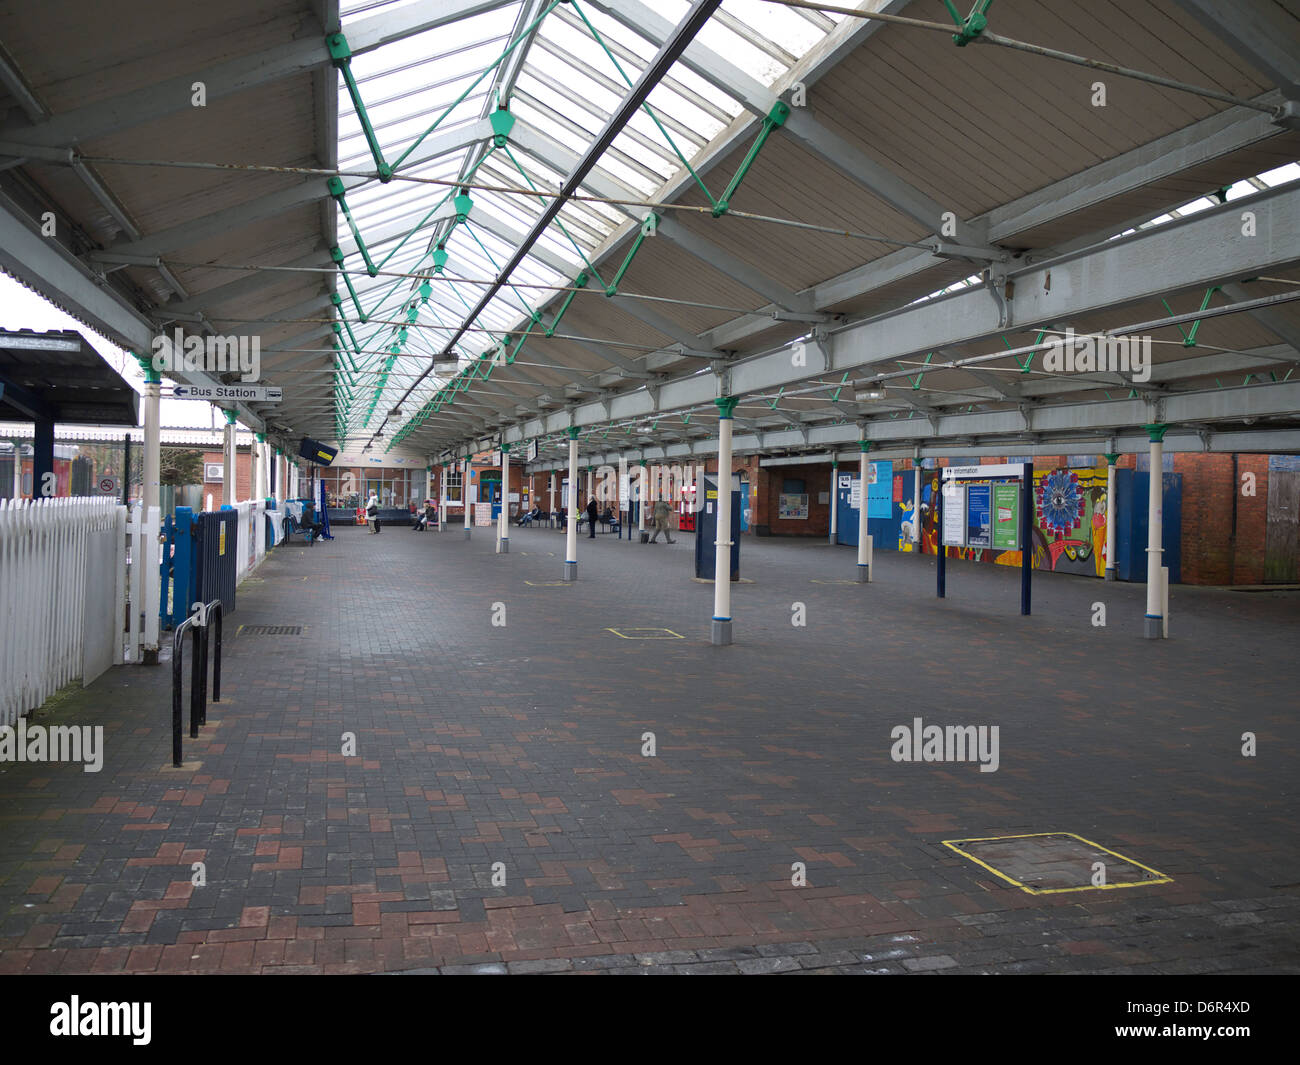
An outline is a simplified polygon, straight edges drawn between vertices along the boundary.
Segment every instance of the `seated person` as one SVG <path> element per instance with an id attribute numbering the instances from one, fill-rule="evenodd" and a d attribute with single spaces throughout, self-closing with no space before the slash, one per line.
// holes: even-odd
<path id="1" fill-rule="evenodd" d="M 607 504 L 606 508 L 600 518 L 600 521 L 604 524 L 608 526 L 616 520 L 611 507 Z"/>
<path id="2" fill-rule="evenodd" d="M 316 520 L 314 503 L 304 502 L 302 517 L 300 524 L 302 531 L 310 533 L 313 540 L 321 535 L 323 524 Z"/>
<path id="3" fill-rule="evenodd" d="M 533 508 L 522 515 L 519 521 L 520 527 L 528 525 L 541 516 L 540 507 L 534 506 Z"/>

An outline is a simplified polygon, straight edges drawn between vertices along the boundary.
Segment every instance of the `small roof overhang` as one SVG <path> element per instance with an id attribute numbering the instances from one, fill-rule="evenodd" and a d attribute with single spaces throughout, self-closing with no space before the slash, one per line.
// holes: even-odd
<path id="1" fill-rule="evenodd" d="M 80 334 L 74 330 L 45 332 L 0 330 L 0 420 L 35 421 L 48 418 L 58 423 L 135 426 L 139 423 L 139 395 Z"/>

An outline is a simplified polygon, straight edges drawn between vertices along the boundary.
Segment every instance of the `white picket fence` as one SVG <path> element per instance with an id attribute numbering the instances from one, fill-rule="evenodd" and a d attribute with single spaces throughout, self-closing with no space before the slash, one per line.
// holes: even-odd
<path id="1" fill-rule="evenodd" d="M 111 642 L 111 664 L 141 663 L 146 649 L 159 647 L 160 519 L 159 508 L 126 507 L 102 498 L 56 498 L 35 500 L 0 500 L 0 725 L 11 724 L 69 682 L 82 677 L 88 617 L 92 639 Z M 260 500 L 237 503 L 240 545 L 236 580 L 240 582 L 266 558 L 266 523 L 279 517 Z M 86 548 L 91 534 L 112 530 L 115 564 L 91 565 Z M 86 605 L 112 603 L 112 619 L 106 632 L 96 627 Z"/>
<path id="2" fill-rule="evenodd" d="M 120 508 L 112 499 L 0 500 L 0 724 L 14 724 L 19 716 L 39 705 L 55 691 L 82 674 L 87 582 L 116 581 L 112 572 L 91 572 L 87 562 L 87 542 L 92 533 L 115 529 Z"/>

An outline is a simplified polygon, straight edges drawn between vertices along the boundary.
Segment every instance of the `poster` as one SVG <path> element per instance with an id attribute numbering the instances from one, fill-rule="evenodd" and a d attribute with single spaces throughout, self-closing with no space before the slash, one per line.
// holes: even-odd
<path id="1" fill-rule="evenodd" d="M 779 494 L 779 519 L 807 520 L 809 516 L 809 494 Z"/>
<path id="2" fill-rule="evenodd" d="M 973 484 L 966 487 L 967 503 L 966 536 L 966 546 L 973 548 L 986 548 L 991 546 L 991 486 L 987 484 Z"/>
<path id="3" fill-rule="evenodd" d="M 998 484 L 993 486 L 992 497 L 992 547 L 999 550 L 1019 550 L 1020 508 L 1021 486 L 1017 484 Z"/>
<path id="4" fill-rule="evenodd" d="M 491 527 L 493 523 L 492 514 L 492 505 L 489 501 L 488 503 L 475 503 L 473 512 L 474 516 L 474 524 L 479 527 Z"/>
<path id="5" fill-rule="evenodd" d="M 851 482 L 849 504 L 852 509 L 860 509 L 861 505 L 862 491 L 862 482 L 860 478 L 853 478 Z"/>
<path id="6" fill-rule="evenodd" d="M 945 546 L 959 547 L 964 546 L 966 530 L 966 490 L 964 486 L 950 482 L 943 485 L 942 512 L 942 539 Z"/>

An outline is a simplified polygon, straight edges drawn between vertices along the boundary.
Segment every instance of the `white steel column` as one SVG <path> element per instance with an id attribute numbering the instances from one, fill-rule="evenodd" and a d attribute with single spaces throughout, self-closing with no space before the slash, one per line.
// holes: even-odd
<path id="1" fill-rule="evenodd" d="M 439 466 L 439 507 L 438 511 L 439 525 L 439 532 L 445 532 L 448 524 L 448 518 L 447 503 L 448 499 L 447 486 L 447 464 L 442 462 Z"/>
<path id="2" fill-rule="evenodd" d="M 833 544 L 837 543 L 837 503 L 838 481 L 838 461 L 833 458 L 830 476 L 830 511 L 829 542 Z"/>
<path id="3" fill-rule="evenodd" d="M 509 444 L 503 443 L 501 447 L 501 470 L 502 474 L 501 491 L 501 507 L 498 525 L 497 549 L 498 553 L 509 553 L 509 506 L 510 484 L 510 467 Z"/>
<path id="4" fill-rule="evenodd" d="M 913 460 L 914 464 L 913 509 L 913 524 L 911 540 L 919 554 L 921 550 L 922 528 L 921 502 L 922 486 L 922 472 L 921 461 L 919 457 Z"/>
<path id="5" fill-rule="evenodd" d="M 236 411 L 223 410 L 226 422 L 223 438 L 223 471 L 222 504 L 232 506 L 236 503 L 235 479 L 236 473 L 235 450 L 235 427 Z"/>
<path id="6" fill-rule="evenodd" d="M 868 494 L 870 441 L 862 440 L 860 444 L 860 478 L 861 486 L 858 517 L 858 545 L 856 579 L 859 583 L 870 582 L 872 540 L 868 534 Z"/>
<path id="7" fill-rule="evenodd" d="M 1107 461 L 1106 532 L 1106 560 L 1104 580 L 1113 581 L 1117 579 L 1117 534 L 1118 528 L 1116 498 L 1116 463 L 1119 457 L 1118 453 L 1107 453 L 1105 457 Z"/>
<path id="8" fill-rule="evenodd" d="M 144 440 L 142 504 L 146 515 L 151 507 L 160 507 L 160 402 L 161 380 L 159 373 L 150 367 L 146 369 L 144 404 Z"/>
<path id="9" fill-rule="evenodd" d="M 641 459 L 639 469 L 640 473 L 637 490 L 638 514 L 638 541 L 645 540 L 646 522 L 645 505 L 648 494 L 647 490 L 648 474 L 646 459 Z"/>
<path id="10" fill-rule="evenodd" d="M 1149 433 L 1150 447 L 1150 472 L 1148 506 L 1147 584 L 1147 602 L 1144 623 L 1144 636 L 1149 639 L 1162 638 L 1163 632 L 1162 542 L 1163 524 L 1162 491 L 1163 483 L 1163 437 L 1169 426 L 1162 424 L 1152 424 L 1142 427 Z"/>
<path id="11" fill-rule="evenodd" d="M 548 513 L 553 514 L 555 510 L 556 473 L 553 469 L 550 474 L 549 489 L 549 498 Z"/>
<path id="12" fill-rule="evenodd" d="M 464 462 L 462 481 L 462 499 L 464 514 L 464 538 L 467 540 L 471 539 L 472 522 L 471 521 L 469 489 L 472 469 L 470 459 L 468 456 Z"/>
<path id="13" fill-rule="evenodd" d="M 143 662 L 147 665 L 159 665 L 159 636 L 160 620 L 158 607 L 161 576 L 159 571 L 160 547 L 157 534 L 161 527 L 160 483 L 160 408 L 161 376 L 147 360 L 140 360 L 145 371 L 143 483 L 141 515 L 147 531 L 143 544 L 143 611 L 145 618 L 143 652 Z"/>
<path id="14" fill-rule="evenodd" d="M 577 440 L 578 430 L 575 426 L 568 429 L 569 441 L 569 453 L 568 457 L 569 487 L 567 503 L 566 528 L 566 548 L 563 579 L 567 581 L 577 580 L 577 549 L 578 445 Z"/>
<path id="15" fill-rule="evenodd" d="M 714 606 L 711 624 L 711 643 L 716 646 L 729 645 L 733 642 L 730 587 L 730 562 L 732 541 L 731 514 L 731 482 L 733 413 L 738 401 L 735 397 L 719 397 L 714 401 L 718 408 L 719 448 L 718 457 L 714 592 Z"/>

